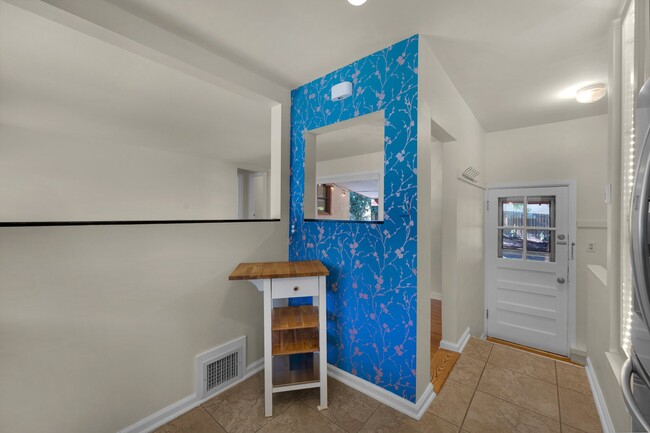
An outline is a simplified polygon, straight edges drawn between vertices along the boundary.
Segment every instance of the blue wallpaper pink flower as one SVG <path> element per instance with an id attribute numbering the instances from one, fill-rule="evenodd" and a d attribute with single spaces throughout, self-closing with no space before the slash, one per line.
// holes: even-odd
<path id="1" fill-rule="evenodd" d="M 320 259 L 329 270 L 327 295 L 328 339 L 328 363 L 414 402 L 416 397 L 417 247 L 417 167 L 418 39 L 416 35 L 357 61 L 292 91 L 291 124 L 291 185 L 290 224 L 294 231 L 290 233 L 289 260 Z M 385 133 L 384 224 L 355 223 L 336 221 L 304 221 L 303 203 L 304 181 L 304 132 L 380 110 L 385 110 Z M 344 81 L 352 81 L 354 95 L 342 101 L 330 101 L 330 87 Z"/>

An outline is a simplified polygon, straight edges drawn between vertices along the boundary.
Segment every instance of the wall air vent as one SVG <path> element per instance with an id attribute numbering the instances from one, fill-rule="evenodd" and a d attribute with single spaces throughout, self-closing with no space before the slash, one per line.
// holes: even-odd
<path id="1" fill-rule="evenodd" d="M 239 338 L 206 352 L 201 354 L 196 357 L 196 393 L 198 398 L 203 399 L 232 384 L 243 378 L 246 364 L 246 338 L 243 336 Z"/>

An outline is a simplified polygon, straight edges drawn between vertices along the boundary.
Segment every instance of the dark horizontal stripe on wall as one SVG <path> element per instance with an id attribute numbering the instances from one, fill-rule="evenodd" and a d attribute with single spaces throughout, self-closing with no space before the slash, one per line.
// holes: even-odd
<path id="1" fill-rule="evenodd" d="M 307 222 L 313 222 L 334 223 L 351 223 L 372 224 L 382 224 L 385 222 L 383 221 L 379 221 L 375 220 L 369 221 L 344 220 L 330 219 L 309 219 L 305 218 L 304 221 Z"/>
<path id="2" fill-rule="evenodd" d="M 150 225 L 173 224 L 203 224 L 226 223 L 238 223 L 261 222 L 280 222 L 280 219 L 252 219 L 240 220 L 232 219 L 230 220 L 138 220 L 116 221 L 68 221 L 18 222 L 0 222 L 0 227 L 27 227 L 50 226 L 81 226 L 104 225 Z"/>

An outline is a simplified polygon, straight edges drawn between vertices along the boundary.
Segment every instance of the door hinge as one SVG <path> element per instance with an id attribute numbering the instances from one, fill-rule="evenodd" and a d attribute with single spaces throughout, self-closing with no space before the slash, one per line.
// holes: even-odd
<path id="1" fill-rule="evenodd" d="M 486 210 L 490 211 L 489 210 L 489 200 L 487 200 L 486 203 Z"/>
<path id="2" fill-rule="evenodd" d="M 489 319 L 489 311 L 490 310 L 486 309 L 486 319 Z"/>

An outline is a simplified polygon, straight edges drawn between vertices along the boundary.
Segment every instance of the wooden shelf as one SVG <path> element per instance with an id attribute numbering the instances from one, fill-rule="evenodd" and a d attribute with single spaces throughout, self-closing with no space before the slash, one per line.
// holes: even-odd
<path id="1" fill-rule="evenodd" d="M 319 324 L 318 307 L 312 306 L 291 306 L 289 307 L 283 307 L 273 308 L 272 315 L 272 330 L 285 330 L 311 328 L 318 328 Z"/>
<path id="2" fill-rule="evenodd" d="M 311 261 L 279 262 L 243 263 L 239 264 L 229 276 L 229 280 L 250 280 L 276 278 L 287 278 L 317 276 L 326 276 L 330 273 L 321 262 L 317 260 Z"/>
<path id="3" fill-rule="evenodd" d="M 272 355 L 284 355 L 306 353 L 319 351 L 319 332 L 318 328 L 307 328 L 301 329 L 280 330 L 272 331 Z"/>
<path id="4" fill-rule="evenodd" d="M 290 356 L 274 356 L 273 361 L 273 384 L 274 388 L 286 386 L 291 386 L 319 381 L 319 353 L 301 355 L 300 359 L 295 360 L 296 356 L 292 361 Z"/>

